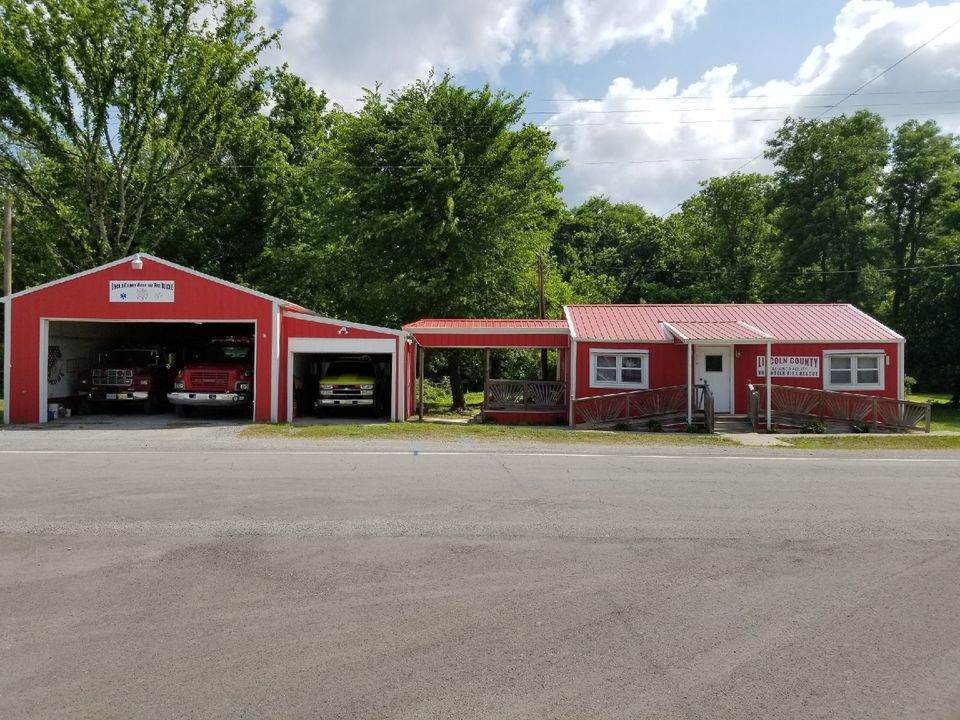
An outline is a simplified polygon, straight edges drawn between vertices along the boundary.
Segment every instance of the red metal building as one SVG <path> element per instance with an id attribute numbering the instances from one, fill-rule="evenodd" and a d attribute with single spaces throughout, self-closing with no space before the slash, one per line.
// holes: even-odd
<path id="1" fill-rule="evenodd" d="M 849 304 L 800 304 L 650 305 L 576 305 L 564 307 L 564 321 L 526 320 L 424 320 L 404 326 L 421 348 L 555 348 L 558 353 L 556 380 L 537 380 L 532 387 L 519 388 L 518 381 L 498 381 L 486 388 L 488 396 L 500 392 L 496 383 L 513 382 L 511 412 L 485 413 L 496 419 L 525 422 L 545 412 L 541 398 L 545 396 L 551 412 L 556 413 L 558 392 L 564 397 L 563 411 L 570 426 L 585 421 L 576 408 L 586 399 L 642 390 L 684 386 L 688 411 L 695 406 L 695 387 L 709 385 L 717 414 L 746 414 L 748 409 L 748 388 L 751 384 L 769 389 L 773 384 L 903 400 L 903 337 Z"/>
<path id="2" fill-rule="evenodd" d="M 390 418 L 397 420 L 406 418 L 408 388 L 406 362 L 411 353 L 404 332 L 325 318 L 287 301 L 236 285 L 143 253 L 4 297 L 4 423 L 46 423 L 49 402 L 74 395 L 79 376 L 97 353 L 119 343 L 163 341 L 171 345 L 181 338 L 236 334 L 255 337 L 253 420 L 260 421 L 290 420 L 294 413 L 294 388 L 308 368 L 334 356 L 369 355 L 381 362 L 390 384 Z"/>

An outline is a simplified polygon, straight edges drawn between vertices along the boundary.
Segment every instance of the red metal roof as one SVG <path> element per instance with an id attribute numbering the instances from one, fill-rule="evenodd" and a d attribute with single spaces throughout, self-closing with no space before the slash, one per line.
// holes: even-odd
<path id="1" fill-rule="evenodd" d="M 667 323 L 667 329 L 679 333 L 680 339 L 699 340 L 746 340 L 773 339 L 770 335 L 742 321 L 721 321 L 719 322 L 673 322 Z"/>
<path id="2" fill-rule="evenodd" d="M 575 337 L 579 339 L 651 341 L 658 342 L 668 341 L 661 323 L 699 330 L 696 339 L 729 339 L 730 324 L 745 323 L 760 331 L 760 335 L 741 335 L 737 337 L 762 337 L 766 334 L 779 341 L 863 341 L 902 340 L 901 336 L 849 304 L 793 304 L 663 305 L 647 304 L 643 305 L 573 305 L 566 308 Z M 706 334 L 712 324 L 716 335 Z"/>
<path id="3" fill-rule="evenodd" d="M 423 319 L 402 326 L 404 330 L 413 331 L 433 330 L 442 331 L 454 331 L 529 330 L 548 329 L 554 331 L 559 330 L 566 331 L 568 327 L 566 320 L 526 319 Z"/>

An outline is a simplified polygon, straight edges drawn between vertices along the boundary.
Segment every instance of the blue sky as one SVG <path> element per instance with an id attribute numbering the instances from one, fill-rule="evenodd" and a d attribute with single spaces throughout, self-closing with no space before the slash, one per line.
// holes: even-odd
<path id="1" fill-rule="evenodd" d="M 656 213 L 666 213 L 695 191 L 702 179 L 732 171 L 763 150 L 764 142 L 788 114 L 817 114 L 804 105 L 823 105 L 830 98 L 810 94 L 835 93 L 836 100 L 960 19 L 960 0 L 514 0 L 257 0 L 263 24 L 283 31 L 282 45 L 267 60 L 284 63 L 345 107 L 354 108 L 363 88 L 379 81 L 389 90 L 425 76 L 430 68 L 453 71 L 462 83 L 479 86 L 487 82 L 515 93 L 529 92 L 529 119 L 548 128 L 558 145 L 555 157 L 568 161 L 562 175 L 567 203 L 578 204 L 594 193 L 641 204 Z M 886 115 L 891 127 L 911 116 L 936 119 L 950 132 L 960 131 L 960 24 L 842 106 L 848 112 L 866 104 Z M 762 159 L 749 165 L 749 170 L 769 170 Z"/>

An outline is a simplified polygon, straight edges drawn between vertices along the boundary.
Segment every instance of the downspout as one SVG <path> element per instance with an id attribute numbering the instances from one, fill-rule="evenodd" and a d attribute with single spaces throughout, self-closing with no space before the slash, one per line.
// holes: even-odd
<path id="1" fill-rule="evenodd" d="M 693 385 L 692 381 L 693 369 L 693 343 L 687 343 L 687 425 L 692 424 L 693 412 Z"/>
<path id="2" fill-rule="evenodd" d="M 769 432 L 772 428 L 772 419 L 771 415 L 772 403 L 772 385 L 771 378 L 772 374 L 771 355 L 771 344 L 768 340 L 766 344 L 765 358 L 766 382 L 766 428 Z"/>
<path id="3" fill-rule="evenodd" d="M 897 360 L 898 364 L 898 387 L 897 398 L 901 401 L 905 399 L 905 389 L 904 385 L 905 373 L 905 340 L 901 339 L 898 344 L 898 356 Z"/>

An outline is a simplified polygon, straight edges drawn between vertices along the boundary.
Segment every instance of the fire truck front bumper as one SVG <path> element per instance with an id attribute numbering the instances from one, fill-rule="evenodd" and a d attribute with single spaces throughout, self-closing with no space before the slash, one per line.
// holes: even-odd
<path id="1" fill-rule="evenodd" d="M 244 392 L 216 393 L 178 391 L 167 394 L 167 398 L 171 404 L 176 405 L 217 407 L 236 406 L 251 403 L 251 394 Z"/>
<path id="2" fill-rule="evenodd" d="M 149 397 L 149 391 L 143 391 L 113 390 L 109 391 L 91 390 L 93 391 L 85 391 L 80 393 L 81 399 L 91 402 L 111 402 L 116 401 L 147 400 Z"/>

